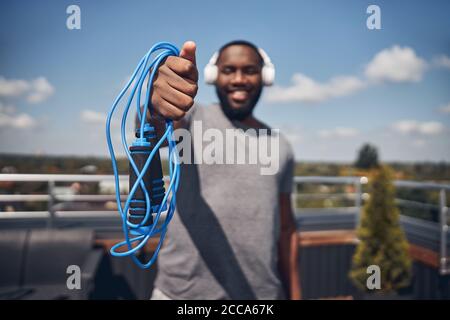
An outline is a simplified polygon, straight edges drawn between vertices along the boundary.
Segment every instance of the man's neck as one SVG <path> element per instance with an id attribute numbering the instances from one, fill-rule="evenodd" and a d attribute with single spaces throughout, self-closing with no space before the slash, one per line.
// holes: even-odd
<path id="1" fill-rule="evenodd" d="M 245 118 L 241 120 L 227 118 L 231 121 L 235 123 L 237 122 L 241 124 L 246 127 L 251 128 L 258 129 L 262 128 L 266 128 L 266 125 L 265 125 L 254 117 L 253 114 L 252 112 L 250 115 L 249 115 Z M 223 109 L 219 103 L 218 105 L 221 109 L 225 116 L 225 113 Z"/>
<path id="2" fill-rule="evenodd" d="M 257 129 L 260 128 L 264 128 L 264 125 L 259 121 L 251 114 L 252 115 L 250 115 L 244 119 L 240 121 L 243 124 L 248 127 Z"/>

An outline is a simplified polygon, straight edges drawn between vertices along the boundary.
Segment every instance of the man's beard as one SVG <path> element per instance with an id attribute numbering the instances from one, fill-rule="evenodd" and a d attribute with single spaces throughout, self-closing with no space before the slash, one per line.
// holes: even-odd
<path id="1" fill-rule="evenodd" d="M 254 95 L 243 105 L 236 109 L 235 109 L 230 105 L 227 94 L 219 90 L 216 85 L 216 92 L 220 102 L 221 107 L 224 113 L 228 119 L 241 121 L 251 115 L 260 97 L 262 90 L 262 85 L 258 90 L 255 95 Z"/>

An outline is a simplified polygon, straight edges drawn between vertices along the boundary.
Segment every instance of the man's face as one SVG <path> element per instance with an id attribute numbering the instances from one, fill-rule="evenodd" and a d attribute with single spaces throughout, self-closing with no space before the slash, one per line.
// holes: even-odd
<path id="1" fill-rule="evenodd" d="M 227 117 L 233 120 L 243 120 L 251 114 L 260 96 L 262 89 L 262 77 L 261 73 L 262 67 L 261 59 L 255 50 L 245 45 L 232 45 L 223 50 L 217 62 L 218 72 L 218 77 L 216 81 L 216 91 L 220 101 L 223 110 Z"/>

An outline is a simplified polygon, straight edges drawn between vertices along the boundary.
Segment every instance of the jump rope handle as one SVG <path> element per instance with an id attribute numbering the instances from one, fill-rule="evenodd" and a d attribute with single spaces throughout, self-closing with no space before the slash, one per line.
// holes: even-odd
<path id="1" fill-rule="evenodd" d="M 151 161 L 150 166 L 143 177 L 143 182 L 149 194 L 151 206 L 150 211 L 152 213 L 157 213 L 164 197 L 165 193 L 162 166 L 158 148 Z M 144 136 L 146 143 L 142 145 L 133 145 L 129 147 L 130 154 L 140 173 L 157 142 L 157 135 L 154 127 L 147 124 L 144 127 Z M 130 203 L 129 215 L 128 218 L 130 223 L 139 224 L 144 220 L 146 212 L 146 208 L 145 193 L 139 185 Z M 137 175 L 130 165 L 129 174 L 129 185 L 130 191 L 137 179 Z M 149 226 L 153 224 L 153 220 L 151 216 L 144 225 Z M 140 138 L 140 129 L 136 129 L 136 138 Z M 166 210 L 168 208 L 162 208 L 162 211 Z"/>

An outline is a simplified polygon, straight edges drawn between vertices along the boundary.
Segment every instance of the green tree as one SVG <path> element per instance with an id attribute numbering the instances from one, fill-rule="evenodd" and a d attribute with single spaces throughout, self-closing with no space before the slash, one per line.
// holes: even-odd
<path id="1" fill-rule="evenodd" d="M 375 168 L 379 167 L 378 156 L 378 152 L 375 146 L 373 146 L 369 144 L 364 144 L 360 150 L 359 149 L 358 157 L 355 163 L 355 167 L 362 169 L 368 169 Z"/>
<path id="2" fill-rule="evenodd" d="M 399 211 L 395 204 L 395 189 L 392 183 L 392 174 L 390 168 L 383 166 L 378 169 L 375 169 L 369 185 L 370 197 L 363 209 L 360 226 L 358 227 L 357 234 L 359 242 L 353 257 L 352 266 L 350 273 L 350 277 L 356 286 L 363 291 L 369 291 L 366 285 L 367 277 L 368 279 L 367 268 L 371 265 L 375 265 L 379 266 L 381 273 L 381 288 L 378 292 L 387 293 L 392 292 L 404 287 L 408 286 L 411 278 L 411 260 L 409 256 L 408 243 L 400 224 L 400 216 Z"/>

